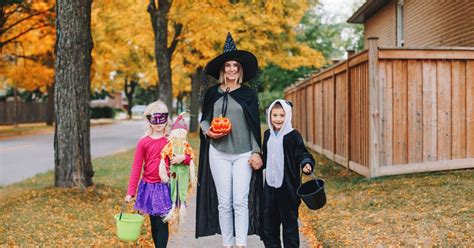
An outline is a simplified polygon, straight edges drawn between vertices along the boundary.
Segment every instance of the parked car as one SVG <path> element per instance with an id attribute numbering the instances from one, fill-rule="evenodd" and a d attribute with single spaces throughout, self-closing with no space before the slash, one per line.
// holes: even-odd
<path id="1" fill-rule="evenodd" d="M 132 114 L 132 118 L 134 116 L 141 117 L 143 114 L 146 107 L 146 105 L 134 105 L 131 110 Z"/>

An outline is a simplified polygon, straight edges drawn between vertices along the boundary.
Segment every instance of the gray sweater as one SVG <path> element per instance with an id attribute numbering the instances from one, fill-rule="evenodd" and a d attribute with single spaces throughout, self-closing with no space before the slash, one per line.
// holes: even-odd
<path id="1" fill-rule="evenodd" d="M 254 153 L 259 153 L 260 149 L 246 121 L 243 110 L 239 103 L 234 100 L 229 94 L 228 96 L 228 103 L 226 117 L 230 119 L 232 126 L 231 132 L 227 135 L 218 139 L 211 139 L 211 145 L 219 151 L 227 153 L 238 154 L 250 151 Z M 223 96 L 215 102 L 213 110 L 213 117 L 217 117 L 221 115 L 222 111 Z M 211 119 L 210 113 L 208 116 L 204 116 L 203 120 L 200 124 L 202 130 L 205 134 L 209 130 Z M 219 92 L 224 92 L 219 87 Z"/>

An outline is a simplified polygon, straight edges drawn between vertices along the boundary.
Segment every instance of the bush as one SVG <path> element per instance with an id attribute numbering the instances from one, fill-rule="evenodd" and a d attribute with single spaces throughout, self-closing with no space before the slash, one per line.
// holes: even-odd
<path id="1" fill-rule="evenodd" d="M 115 109 L 110 107 L 105 106 L 103 107 L 97 107 L 91 108 L 90 115 L 91 115 L 91 119 L 108 118 L 114 118 L 116 110 Z"/>

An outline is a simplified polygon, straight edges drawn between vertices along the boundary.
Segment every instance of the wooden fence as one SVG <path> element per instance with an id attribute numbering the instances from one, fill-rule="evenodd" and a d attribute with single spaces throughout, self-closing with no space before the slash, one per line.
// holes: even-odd
<path id="1" fill-rule="evenodd" d="M 293 119 L 293 126 L 301 132 L 309 147 L 342 165 L 367 177 L 467 168 L 474 168 L 474 48 L 409 49 L 405 48 L 378 48 L 376 38 L 370 38 L 367 50 L 351 56 L 347 59 L 286 89 L 285 98 L 295 103 Z"/>
<path id="2" fill-rule="evenodd" d="M 39 102 L 17 102 L 17 114 L 16 123 L 27 123 L 42 122 L 46 122 L 47 116 L 47 103 L 45 102 L 37 103 Z M 14 117 L 14 102 L 0 102 L 0 125 L 12 124 L 15 122 Z"/>

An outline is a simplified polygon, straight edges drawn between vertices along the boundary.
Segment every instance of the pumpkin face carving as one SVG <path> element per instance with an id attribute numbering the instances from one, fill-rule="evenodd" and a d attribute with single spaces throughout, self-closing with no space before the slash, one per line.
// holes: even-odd
<path id="1" fill-rule="evenodd" d="M 226 134 L 230 132 L 231 130 L 231 121 L 226 117 L 217 117 L 213 119 L 211 123 L 211 128 L 212 132 L 217 133 L 221 133 Z"/>

